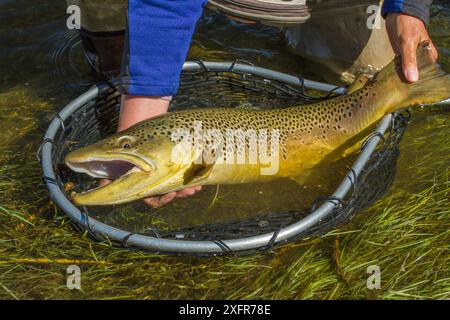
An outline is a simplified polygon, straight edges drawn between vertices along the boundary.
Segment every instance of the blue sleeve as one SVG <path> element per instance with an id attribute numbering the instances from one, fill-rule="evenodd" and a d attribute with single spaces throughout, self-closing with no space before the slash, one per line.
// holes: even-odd
<path id="1" fill-rule="evenodd" d="M 176 94 L 179 86 L 179 79 L 183 64 L 186 58 L 190 43 L 198 20 L 201 16 L 207 0 L 129 0 L 127 38 L 122 66 L 121 89 L 122 93 L 147 96 L 168 96 Z"/>
<path id="2" fill-rule="evenodd" d="M 430 8 L 433 0 L 385 0 L 383 4 L 382 11 L 382 16 L 385 17 L 389 13 L 404 13 L 416 17 L 420 19 L 427 25 L 428 25 L 430 17 Z"/>

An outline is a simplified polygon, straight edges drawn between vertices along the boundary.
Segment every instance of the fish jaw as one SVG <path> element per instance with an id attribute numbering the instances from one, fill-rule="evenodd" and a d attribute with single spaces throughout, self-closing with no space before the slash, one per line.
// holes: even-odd
<path id="1" fill-rule="evenodd" d="M 112 180 L 112 182 L 100 187 L 80 193 L 72 193 L 72 199 L 75 204 L 83 206 L 100 205 L 112 205 L 125 203 L 148 197 L 162 194 L 173 191 L 179 190 L 183 188 L 183 175 L 185 170 L 189 167 L 189 163 L 185 164 L 184 163 L 176 164 L 169 162 L 164 162 L 141 153 L 137 152 L 116 151 L 101 147 L 97 144 L 74 151 L 68 154 L 65 159 L 65 164 L 73 171 L 86 174 L 94 178 Z"/>
<path id="2" fill-rule="evenodd" d="M 99 148 L 94 145 L 93 146 L 85 147 L 71 152 L 66 156 L 64 161 L 67 166 L 72 170 L 79 173 L 83 173 L 95 178 L 113 179 L 125 173 L 135 167 L 141 171 L 148 172 L 154 171 L 156 164 L 152 160 L 130 152 L 113 152 Z"/>
<path id="3" fill-rule="evenodd" d="M 71 197 L 75 204 L 82 206 L 107 205 L 117 205 L 178 190 L 182 188 L 182 179 L 183 175 L 181 171 L 172 174 L 169 170 L 158 170 L 155 172 L 144 172 L 134 167 L 133 169 L 110 183 L 104 186 L 82 193 L 72 193 Z"/>

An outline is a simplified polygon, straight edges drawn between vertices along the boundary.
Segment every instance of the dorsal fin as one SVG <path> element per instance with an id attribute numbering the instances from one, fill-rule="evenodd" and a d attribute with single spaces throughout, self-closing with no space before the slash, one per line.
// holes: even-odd
<path id="1" fill-rule="evenodd" d="M 348 95 L 357 91 L 364 87 L 366 83 L 372 78 L 367 75 L 361 75 L 356 78 L 356 80 L 349 86 L 348 86 L 346 94 Z"/>

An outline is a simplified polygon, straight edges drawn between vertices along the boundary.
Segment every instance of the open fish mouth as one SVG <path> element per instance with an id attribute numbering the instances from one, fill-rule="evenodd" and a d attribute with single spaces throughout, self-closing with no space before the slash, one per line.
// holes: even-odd
<path id="1" fill-rule="evenodd" d="M 100 181 L 99 186 L 79 193 L 75 192 L 71 193 L 71 200 L 78 205 L 116 205 L 141 199 L 158 193 L 160 187 L 164 191 L 166 186 L 164 183 L 171 177 L 171 173 L 168 168 L 157 166 L 154 160 L 148 158 L 142 155 L 127 153 L 116 153 L 96 152 L 96 154 L 87 154 L 86 150 L 81 149 L 68 154 L 65 160 L 65 164 L 72 170 L 79 173 L 83 173 L 97 179 L 104 179 L 111 180 L 107 183 Z M 170 184 L 169 189 L 174 188 Z"/>
<path id="2" fill-rule="evenodd" d="M 138 165 L 129 161 L 121 159 L 94 159 L 86 161 L 81 162 L 77 162 L 67 161 L 66 163 L 73 171 L 87 174 L 92 177 L 101 179 L 105 179 L 114 180 L 120 177 L 133 172 L 139 172 L 146 171 Z"/>
<path id="3" fill-rule="evenodd" d="M 79 195 L 86 195 L 102 189 L 109 189 L 121 181 L 125 181 L 136 175 L 150 175 L 154 172 L 156 168 L 153 162 L 147 159 L 142 158 L 133 154 L 115 154 L 115 156 L 109 157 L 106 155 L 85 157 L 80 155 L 75 152 L 75 153 L 68 155 L 65 160 L 66 165 L 72 170 L 76 172 L 86 174 L 94 178 L 111 180 L 110 184 L 102 183 L 97 187 L 78 194 Z M 125 187 L 123 191 L 124 191 L 128 188 Z"/>

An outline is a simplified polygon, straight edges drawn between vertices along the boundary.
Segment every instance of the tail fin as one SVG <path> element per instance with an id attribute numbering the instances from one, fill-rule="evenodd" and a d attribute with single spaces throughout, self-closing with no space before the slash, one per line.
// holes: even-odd
<path id="1" fill-rule="evenodd" d="M 399 87 L 399 93 L 395 96 L 402 99 L 397 99 L 396 103 L 390 104 L 388 112 L 392 112 L 398 109 L 418 105 L 436 103 L 446 99 L 450 98 L 450 75 L 446 74 L 444 70 L 434 61 L 429 53 L 429 41 L 425 41 L 418 46 L 417 53 L 417 60 L 419 72 L 419 80 L 414 83 L 408 83 L 404 77 L 401 67 L 401 57 L 396 57 L 394 61 L 380 72 L 374 79 L 374 83 L 387 84 L 387 87 L 383 86 L 387 94 L 394 94 L 392 91 Z"/>

